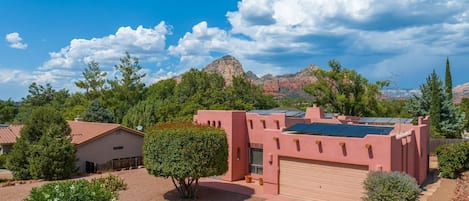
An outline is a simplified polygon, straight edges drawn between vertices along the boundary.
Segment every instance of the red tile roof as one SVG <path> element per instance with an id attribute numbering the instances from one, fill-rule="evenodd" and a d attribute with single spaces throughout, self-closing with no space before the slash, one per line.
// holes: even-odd
<path id="1" fill-rule="evenodd" d="M 19 137 L 21 128 L 24 127 L 21 125 L 11 125 L 7 127 L 1 127 L 0 130 L 0 144 L 12 144 L 16 142 L 16 138 Z"/>
<path id="2" fill-rule="evenodd" d="M 91 122 L 71 121 L 67 121 L 71 128 L 72 144 L 80 145 L 93 140 L 111 133 L 115 131 L 120 129 L 125 130 L 133 134 L 143 136 L 143 133 L 120 125 L 121 124 L 101 123 Z M 0 144 L 10 144 L 16 142 L 16 138 L 20 136 L 20 131 L 23 125 L 11 125 L 8 127 L 0 128 Z"/>

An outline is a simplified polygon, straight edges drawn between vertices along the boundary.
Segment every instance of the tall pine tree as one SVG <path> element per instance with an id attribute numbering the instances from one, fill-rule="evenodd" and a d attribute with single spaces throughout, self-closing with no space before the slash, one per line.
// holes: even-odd
<path id="1" fill-rule="evenodd" d="M 451 74 L 450 67 L 449 59 L 447 57 L 446 61 L 445 78 L 445 91 L 448 96 L 449 100 L 453 101 L 452 100 L 453 98 L 452 89 L 452 78 Z"/>
<path id="2" fill-rule="evenodd" d="M 430 76 L 431 101 L 429 115 L 430 113 L 430 118 L 432 133 L 434 133 L 434 135 L 439 135 L 440 131 L 441 131 L 441 127 L 439 123 L 440 122 L 441 104 L 440 93 L 441 95 L 441 88 L 442 84 L 437 74 L 436 73 L 434 69 Z"/>

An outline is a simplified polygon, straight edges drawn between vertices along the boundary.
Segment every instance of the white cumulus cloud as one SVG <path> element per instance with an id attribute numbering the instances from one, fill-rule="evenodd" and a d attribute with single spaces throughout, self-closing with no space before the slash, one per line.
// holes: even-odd
<path id="1" fill-rule="evenodd" d="M 23 39 L 21 38 L 19 33 L 17 32 L 13 32 L 8 34 L 7 34 L 5 38 L 8 43 L 9 43 L 11 48 L 20 49 L 26 49 L 28 45 L 27 44 L 22 42 Z"/>
<path id="2" fill-rule="evenodd" d="M 143 26 L 139 26 L 135 29 L 128 27 L 120 27 L 115 34 L 99 38 L 85 39 L 75 39 L 71 40 L 70 44 L 59 51 L 49 53 L 51 58 L 40 67 L 41 70 L 57 68 L 63 68 L 68 69 L 77 68 L 81 69 L 89 62 L 93 60 L 105 66 L 116 64 L 126 51 L 132 54 L 132 56 L 137 57 L 143 62 L 150 61 L 162 61 L 166 59 L 165 47 L 166 35 L 171 33 L 170 28 L 162 20 L 159 24 L 152 28 L 144 28 Z"/>

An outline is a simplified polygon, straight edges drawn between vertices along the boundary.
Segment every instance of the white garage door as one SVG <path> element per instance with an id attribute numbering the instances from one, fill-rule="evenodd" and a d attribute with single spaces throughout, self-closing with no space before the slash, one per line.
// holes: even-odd
<path id="1" fill-rule="evenodd" d="M 363 196 L 364 191 L 362 183 L 366 178 L 368 171 L 368 166 L 353 165 L 329 162 L 280 157 L 279 194 L 301 199 L 309 200 L 352 201 L 359 201 Z"/>

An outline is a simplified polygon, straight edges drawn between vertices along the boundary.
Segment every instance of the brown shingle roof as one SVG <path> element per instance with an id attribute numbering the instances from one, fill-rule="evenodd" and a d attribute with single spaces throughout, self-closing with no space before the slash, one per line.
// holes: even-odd
<path id="1" fill-rule="evenodd" d="M 133 134 L 143 136 L 143 133 L 120 125 L 121 124 L 101 123 L 91 122 L 71 121 L 67 121 L 71 129 L 72 143 L 78 145 L 88 142 L 108 134 L 112 133 L 112 132 L 120 129 L 125 130 Z M 10 144 L 16 142 L 16 138 L 20 136 L 20 131 L 23 126 L 21 125 L 11 125 L 5 128 L 0 128 L 0 144 Z"/>

